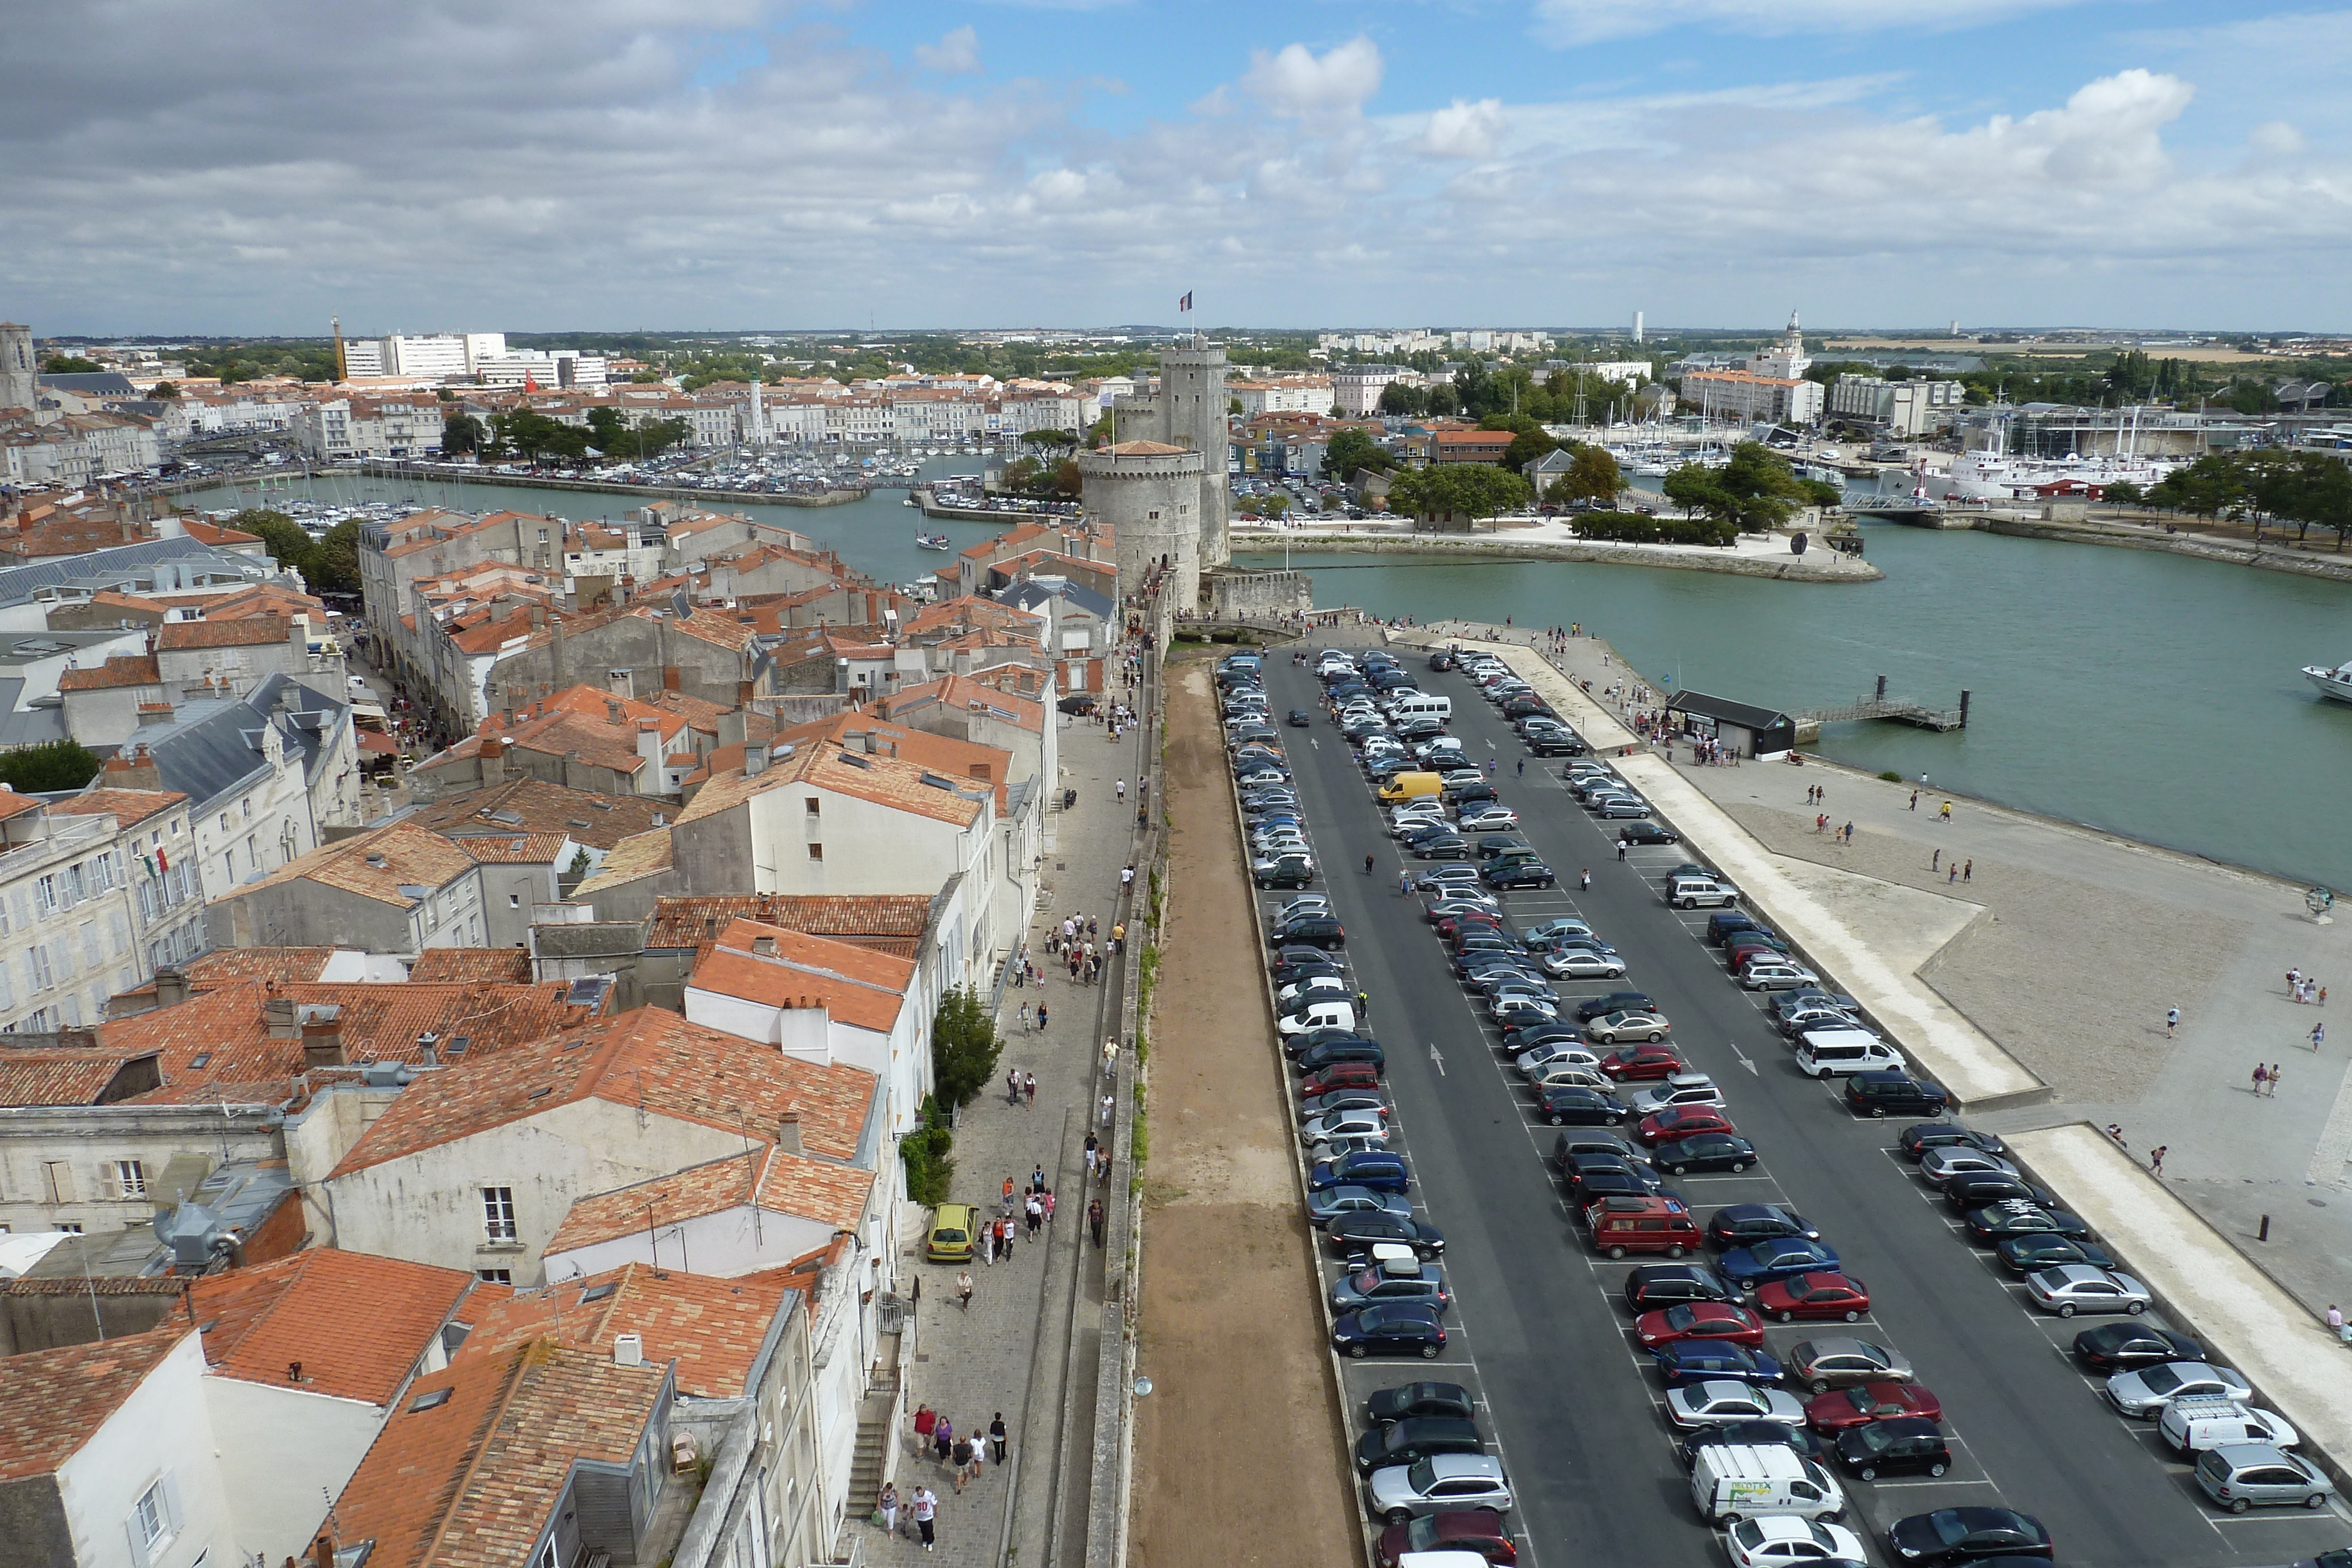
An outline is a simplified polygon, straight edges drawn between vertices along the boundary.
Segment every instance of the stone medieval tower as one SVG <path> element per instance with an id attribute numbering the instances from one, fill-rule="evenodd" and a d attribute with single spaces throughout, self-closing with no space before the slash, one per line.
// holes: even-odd
<path id="1" fill-rule="evenodd" d="M 32 333 L 28 326 L 11 322 L 0 322 L 0 411 L 32 410 L 37 405 L 37 368 L 33 353 Z"/>

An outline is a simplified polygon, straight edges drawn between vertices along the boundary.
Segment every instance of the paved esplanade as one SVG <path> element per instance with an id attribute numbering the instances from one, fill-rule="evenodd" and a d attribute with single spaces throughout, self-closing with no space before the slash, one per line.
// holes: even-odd
<path id="1" fill-rule="evenodd" d="M 956 1304 L 957 1267 L 923 1262 L 920 1234 L 904 1243 L 922 1281 L 916 1349 L 906 1368 L 906 1419 L 899 1424 L 895 1480 L 903 1501 L 922 1483 L 940 1494 L 935 1552 L 862 1525 L 868 1562 L 941 1562 L 977 1568 L 996 1563 L 1007 1522 L 1007 1475 L 1019 1486 L 1011 1521 L 1010 1561 L 1043 1563 L 1058 1501 L 1055 1468 L 1070 1345 L 1072 1270 L 1082 1269 L 1083 1329 L 1100 1322 L 1102 1253 L 1085 1241 L 1087 1203 L 1102 1189 L 1085 1181 L 1084 1144 L 1101 1094 L 1100 1055 L 1105 1034 L 1117 1030 L 1118 998 L 1108 972 L 1100 985 L 1075 985 L 1045 944 L 1047 925 L 1075 913 L 1098 919 L 1097 951 L 1108 941 L 1122 868 L 1132 858 L 1142 728 L 1112 742 L 1105 726 L 1085 718 L 1061 718 L 1059 789 L 1077 789 L 1075 808 L 1050 815 L 1040 907 L 1025 938 L 1041 983 L 1003 988 L 997 1023 L 1005 1043 L 994 1082 L 963 1113 L 954 1138 L 952 1197 L 996 1215 L 1005 1178 L 1024 1191 L 1039 1166 L 1057 1200 L 1053 1223 L 1033 1242 L 1020 1222 L 1011 1254 L 990 1266 L 976 1254 L 969 1268 L 976 1289 L 968 1312 Z M 1002 1410 L 1016 1453 L 1011 1467 L 988 1464 L 979 1481 L 956 1493 L 952 1468 L 914 1452 L 910 1416 L 921 1403 L 950 1416 L 960 1433 L 982 1432 Z M 1008 1103 L 1003 1074 L 1015 1068 L 1037 1076 L 1034 1105 Z M 1019 1009 L 1044 1001 L 1051 1012 L 1046 1030 L 1024 1032 Z M 871 1512 L 872 1498 L 851 1499 L 853 1521 Z M 1108 1192 L 1125 1193 L 1129 1172 L 1115 1167 Z M 1083 1518 L 1064 1555 L 1084 1551 Z M 1089 1376 L 1095 1361 L 1088 1346 L 1080 1367 Z M 1129 786 L 1124 803 L 1115 794 L 1120 779 Z"/>

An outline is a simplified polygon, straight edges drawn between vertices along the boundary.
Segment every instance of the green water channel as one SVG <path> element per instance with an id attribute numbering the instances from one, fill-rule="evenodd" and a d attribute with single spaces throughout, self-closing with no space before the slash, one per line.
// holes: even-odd
<path id="1" fill-rule="evenodd" d="M 1649 679 L 1791 712 L 1852 703 L 1885 674 L 1890 694 L 1950 709 L 1964 687 L 1973 693 L 1970 727 L 1941 735 L 1880 722 L 1830 726 L 1820 748 L 1843 764 L 1932 779 L 1937 786 L 2301 881 L 2352 887 L 2352 706 L 2321 700 L 2298 670 L 2352 659 L 2352 586 L 2148 551 L 1867 524 L 1867 557 L 1888 574 L 1871 585 L 1810 584 L 1712 573 L 1570 562 L 1431 563 L 1378 555 L 1293 557 L 1313 574 L 1318 605 L 1353 604 L 1381 614 L 1582 626 L 1607 639 Z"/>

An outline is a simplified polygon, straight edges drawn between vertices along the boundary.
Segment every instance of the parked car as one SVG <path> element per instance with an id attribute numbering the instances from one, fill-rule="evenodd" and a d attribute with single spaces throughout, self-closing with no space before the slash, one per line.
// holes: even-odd
<path id="1" fill-rule="evenodd" d="M 1718 1209 L 1708 1223 L 1708 1241 L 1719 1249 L 1789 1237 L 1819 1241 L 1821 1233 L 1794 1210 L 1781 1205 L 1739 1204 Z"/>
<path id="2" fill-rule="evenodd" d="M 1950 1468 L 1950 1448 L 1937 1423 L 1919 1417 L 1903 1416 L 1873 1421 L 1843 1429 L 1832 1448 L 1841 1466 L 1863 1480 L 1875 1480 L 1881 1474 L 1922 1474 L 1940 1478 Z"/>
<path id="3" fill-rule="evenodd" d="M 1921 1161 L 1929 1151 L 1938 1148 L 1966 1148 L 1990 1155 L 2005 1156 L 2008 1152 L 2006 1145 L 1995 1134 L 1979 1132 L 1954 1122 L 1935 1122 L 1907 1126 L 1898 1136 L 1897 1146 L 1906 1158 L 1915 1162 Z"/>
<path id="4" fill-rule="evenodd" d="M 1837 1271 L 1824 1271 L 1770 1281 L 1759 1287 L 1757 1292 L 1757 1311 L 1780 1322 L 1836 1320 L 1856 1322 L 1870 1312 L 1870 1297 L 1865 1284 Z"/>
<path id="5" fill-rule="evenodd" d="M 1627 1009 L 1590 1019 L 1586 1025 L 1588 1037 L 1597 1041 L 1640 1040 L 1656 1043 L 1664 1040 L 1671 1030 L 1671 1022 L 1662 1015 L 1652 1011 Z M 1685 1064 L 1672 1051 L 1622 1052 L 1625 1075 L 1654 1079 L 1685 1070 Z"/>
<path id="6" fill-rule="evenodd" d="M 1487 1507 L 1427 1515 L 1386 1526 L 1375 1545 L 1376 1568 L 1397 1568 L 1405 1553 L 1476 1553 L 1493 1568 L 1509 1568 L 1517 1562 L 1517 1547 L 1499 1512 Z"/>
<path id="7" fill-rule="evenodd" d="M 1588 1024 L 1595 1019 L 1623 1011 L 1654 1011 L 1654 1004 L 1645 993 L 1631 990 L 1617 990 L 1580 1003 L 1574 1015 L 1579 1022 Z"/>
<path id="8" fill-rule="evenodd" d="M 1805 1408 L 1796 1397 L 1783 1390 L 1726 1379 L 1716 1379 L 1668 1388 L 1665 1398 L 1666 1414 L 1672 1425 L 1685 1428 L 1713 1427 L 1737 1422 L 1761 1420 L 1791 1427 L 1805 1425 Z"/>
<path id="9" fill-rule="evenodd" d="M 1738 1131 L 1719 1106 L 1672 1106 L 1647 1115 L 1638 1124 L 1634 1135 L 1646 1145 L 1676 1141 L 1705 1134 L 1732 1134 Z"/>
<path id="10" fill-rule="evenodd" d="M 1746 1138 L 1728 1134 L 1706 1133 L 1677 1140 L 1657 1143 L 1651 1154 L 1659 1167 L 1678 1176 L 1696 1171 L 1718 1171 L 1741 1172 L 1756 1162 L 1756 1151 Z"/>
<path id="11" fill-rule="evenodd" d="M 1347 1155 L 1318 1163 L 1309 1173 L 1309 1192 L 1320 1192 L 1352 1184 L 1378 1193 L 1404 1194 L 1411 1188 L 1411 1175 L 1402 1157 L 1384 1150 Z"/>
<path id="12" fill-rule="evenodd" d="M 1902 1354 L 1871 1343 L 1851 1337 L 1827 1337 L 1798 1343 L 1788 1351 L 1787 1364 L 1790 1382 L 1820 1396 L 1834 1389 L 1865 1385 L 1910 1383 L 1914 1377 L 1913 1366 Z"/>
<path id="13" fill-rule="evenodd" d="M 1367 1419 L 1375 1426 L 1421 1416 L 1453 1416 L 1469 1420 L 1475 1416 L 1475 1404 L 1468 1390 L 1461 1384 L 1435 1381 L 1417 1381 L 1377 1391 L 1368 1397 L 1366 1407 Z"/>
<path id="14" fill-rule="evenodd" d="M 1737 1292 L 1712 1269 L 1704 1264 L 1669 1263 L 1639 1266 L 1629 1273 L 1622 1290 L 1627 1305 L 1638 1313 L 1680 1303 L 1737 1301 Z"/>
<path id="15" fill-rule="evenodd" d="M 2092 1372 L 2108 1374 L 2168 1363 L 2198 1363 L 2209 1359 L 2203 1346 L 2192 1337 L 2141 1322 L 2116 1322 L 2086 1329 L 2076 1335 L 2072 1347 L 2074 1354 Z"/>
<path id="16" fill-rule="evenodd" d="M 1914 1383 L 1885 1381 L 1850 1386 L 1815 1396 L 1806 1406 L 1807 1421 L 1815 1430 L 1832 1437 L 1849 1427 L 1888 1418 L 1912 1416 L 1938 1421 L 1943 1417 L 1940 1401 L 1933 1393 Z"/>
<path id="17" fill-rule="evenodd" d="M 1650 1347 L 1650 1353 L 1670 1388 L 1685 1383 L 1725 1379 L 1752 1383 L 1769 1387 L 1781 1383 L 1784 1369 L 1778 1360 L 1763 1351 L 1719 1342 L 1692 1340 Z"/>
<path id="18" fill-rule="evenodd" d="M 1424 1302 L 1386 1302 L 1340 1315 L 1335 1322 L 1331 1336 L 1334 1348 L 1358 1360 L 1370 1355 L 1415 1355 L 1434 1360 L 1443 1351 L 1447 1335 L 1435 1308 Z"/>
<path id="19" fill-rule="evenodd" d="M 1728 1526 L 1725 1535 L 1727 1550 L 1734 1568 L 1793 1568 L 1797 1565 L 1858 1563 L 1864 1560 L 1864 1549 L 1854 1532 L 1838 1524 L 1791 1514 L 1769 1514 L 1741 1519 Z"/>
<path id="20" fill-rule="evenodd" d="M 2200 1360 L 2146 1364 L 2108 1376 L 2105 1387 L 2108 1401 L 2124 1415 L 2152 1419 L 2166 1403 L 2177 1398 L 2210 1396 L 2243 1401 L 2252 1398 L 2252 1387 L 2231 1369 Z"/>
<path id="21" fill-rule="evenodd" d="M 1974 1563 L 1989 1559 L 2053 1558 L 2055 1551 L 2048 1531 L 2036 1519 L 2002 1507 L 1963 1507 L 1944 1509 L 1899 1520 L 1888 1529 L 1888 1546 L 1895 1562 L 1907 1567 Z"/>
<path id="22" fill-rule="evenodd" d="M 2000 1156 L 1969 1146 L 1955 1145 L 1926 1150 L 1919 1158 L 1919 1170 L 1923 1179 L 1940 1189 L 1955 1177 L 1967 1175 L 1995 1174 L 2016 1177 L 2020 1173 L 2017 1166 Z"/>
<path id="23" fill-rule="evenodd" d="M 1635 1324 L 1636 1339 L 1646 1348 L 1693 1340 L 1718 1341 L 1759 1350 L 1764 1343 L 1764 1326 L 1757 1314 L 1742 1306 L 1724 1301 L 1700 1301 L 1682 1303 L 1644 1312 Z"/>
<path id="24" fill-rule="evenodd" d="M 1539 1093 L 1539 1107 L 1548 1124 L 1554 1126 L 1577 1125 L 1618 1126 L 1627 1120 L 1631 1113 L 1622 1103 L 1606 1092 L 1577 1085 L 1547 1088 Z"/>
<path id="25" fill-rule="evenodd" d="M 1839 1271 L 1840 1262 L 1836 1253 L 1822 1242 L 1796 1237 L 1781 1237 L 1725 1250 L 1718 1266 L 1727 1281 L 1750 1292 L 1772 1280 L 1800 1276 L 1809 1273 Z"/>
<path id="26" fill-rule="evenodd" d="M 1452 1454 L 1434 1456 L 1410 1466 L 1389 1467 L 1374 1471 L 1365 1485 L 1370 1511 L 1376 1519 L 1393 1525 L 1423 1515 L 1450 1512 L 1475 1506 L 1507 1512 L 1514 1502 L 1499 1460 L 1488 1455 Z"/>
<path id="27" fill-rule="evenodd" d="M 1617 836 L 1621 842 L 1635 846 L 1678 843 L 1681 836 L 1675 831 L 1651 821 L 1643 820 L 1628 822 L 1619 830 Z"/>
<path id="28" fill-rule="evenodd" d="M 1696 1072 L 1675 1073 L 1630 1097 L 1629 1103 L 1636 1113 L 1646 1117 L 1670 1108 L 1706 1106 L 1721 1107 L 1725 1098 L 1721 1088 L 1707 1074 Z M 1717 1129 L 1694 1129 L 1694 1131 L 1713 1131 Z"/>
<path id="29" fill-rule="evenodd" d="M 2136 1317 L 2147 1310 L 2153 1297 L 2145 1285 L 2131 1276 L 2084 1264 L 2064 1264 L 2025 1276 L 2026 1293 L 2034 1305 L 2063 1318 L 2082 1313 L 2123 1313 Z"/>
<path id="30" fill-rule="evenodd" d="M 2254 1506 L 2301 1506 L 2314 1511 L 2326 1507 L 2334 1494 L 2333 1483 L 2315 1464 L 2300 1456 L 2266 1444 L 2230 1444 L 2209 1449 L 2198 1461 L 2193 1471 L 2200 1486 L 2212 1501 L 2239 1514 Z"/>
<path id="31" fill-rule="evenodd" d="M 1939 1085 L 1902 1071 L 1877 1070 L 1853 1073 L 1846 1079 L 1845 1100 L 1851 1111 L 1877 1118 L 1895 1113 L 1939 1115 L 1949 1104 L 1948 1095 Z"/>
<path id="32" fill-rule="evenodd" d="M 1771 1420 L 1737 1420 L 1696 1429 L 1678 1445 L 1679 1454 L 1685 1469 L 1694 1468 L 1698 1449 L 1709 1446 L 1783 1446 L 1820 1463 L 1826 1452 L 1821 1437 L 1801 1425 L 1791 1426 Z"/>
<path id="33" fill-rule="evenodd" d="M 1400 1195 L 1375 1192 L 1366 1187 L 1346 1186 L 1309 1195 L 1308 1210 L 1313 1222 L 1319 1225 L 1346 1214 L 1372 1210 L 1410 1218 L 1411 1204 Z"/>
<path id="34" fill-rule="evenodd" d="M 1384 1210 L 1364 1210 L 1334 1216 L 1322 1223 L 1322 1232 L 1336 1250 L 1347 1254 L 1368 1252 L 1372 1247 L 1388 1244 L 1409 1246 L 1419 1257 L 1429 1258 L 1442 1254 L 1446 1243 L 1440 1230 L 1423 1220 Z"/>
<path id="35" fill-rule="evenodd" d="M 1622 977 L 1628 972 L 1624 961 L 1614 953 L 1581 947 L 1565 947 L 1544 952 L 1539 961 L 1544 972 L 1554 977 L 1577 979 Z"/>

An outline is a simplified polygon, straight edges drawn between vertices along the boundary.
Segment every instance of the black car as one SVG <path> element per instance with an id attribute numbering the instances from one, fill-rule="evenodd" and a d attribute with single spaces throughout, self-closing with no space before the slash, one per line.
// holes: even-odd
<path id="1" fill-rule="evenodd" d="M 1710 915 L 1706 930 L 1708 945 L 1720 946 L 1734 931 L 1764 928 L 1759 921 L 1750 915 L 1734 909 L 1722 909 Z"/>
<path id="2" fill-rule="evenodd" d="M 1785 1446 L 1817 1462 L 1824 1457 L 1821 1438 L 1809 1428 L 1762 1419 L 1727 1423 L 1700 1429 L 1684 1439 L 1678 1448 L 1685 1469 L 1694 1469 L 1699 1450 L 1710 1446 Z"/>
<path id="3" fill-rule="evenodd" d="M 1568 1173 L 1572 1204 L 1580 1210 L 1592 1203 L 1610 1197 L 1652 1197 L 1663 1190 L 1663 1183 L 1654 1174 L 1643 1172 L 1624 1165 L 1595 1162 Z"/>
<path id="4" fill-rule="evenodd" d="M 1285 1054 L 1296 1061 L 1328 1046 L 1377 1044 L 1375 1040 L 1349 1029 L 1334 1025 L 1320 1027 L 1284 1037 L 1280 1043 Z"/>
<path id="5" fill-rule="evenodd" d="M 1259 888 L 1299 888 L 1310 885 L 1317 877 L 1307 856 L 1285 853 L 1265 866 L 1253 866 L 1253 880 Z"/>
<path id="6" fill-rule="evenodd" d="M 1892 1558 L 1900 1564 L 1937 1565 L 1970 1563 L 2000 1556 L 2053 1558 L 2055 1551 L 2049 1532 L 2037 1520 L 2008 1509 L 1990 1507 L 1965 1507 L 1941 1510 L 1896 1521 L 1887 1532 Z"/>
<path id="7" fill-rule="evenodd" d="M 1573 1044 L 1581 1043 L 1582 1034 L 1574 1025 L 1555 1020 L 1544 1020 L 1506 1030 L 1498 1051 L 1515 1061 L 1519 1054 L 1538 1045 L 1557 1042 Z"/>
<path id="8" fill-rule="evenodd" d="M 1616 1134 L 1579 1130 L 1559 1132 L 1557 1135 L 1551 1157 L 1555 1166 L 1565 1173 L 1577 1157 L 1589 1155 L 1607 1155 L 1638 1170 L 1649 1171 L 1654 1169 L 1646 1153 Z"/>
<path id="9" fill-rule="evenodd" d="M 1356 1465 L 1360 1474 L 1369 1475 L 1372 1470 L 1396 1465 L 1410 1465 L 1434 1454 L 1480 1453 L 1484 1447 L 1474 1420 L 1458 1416 L 1433 1416 L 1409 1417 L 1367 1430 L 1360 1438 L 1356 1449 Z"/>
<path id="10" fill-rule="evenodd" d="M 2071 1239 L 2054 1232 L 2012 1236 L 2000 1242 L 1996 1249 L 2006 1268 L 2021 1276 L 2067 1264 L 2082 1264 L 2115 1270 L 2122 1267 L 2116 1257 L 2089 1241 Z"/>
<path id="11" fill-rule="evenodd" d="M 1740 1294 L 1706 1264 L 1663 1263 L 1637 1267 L 1628 1276 L 1623 1290 L 1626 1306 L 1636 1314 L 1669 1306 L 1692 1302 L 1738 1302 Z"/>
<path id="12" fill-rule="evenodd" d="M 1458 1384 L 1435 1381 L 1420 1381 L 1375 1391 L 1366 1401 L 1367 1420 L 1374 1427 L 1415 1417 L 1447 1416 L 1464 1419 L 1475 1418 L 1475 1403 L 1467 1388 Z"/>
<path id="13" fill-rule="evenodd" d="M 1483 874 L 1483 880 L 1489 887 L 1501 888 L 1530 886 L 1548 888 L 1557 885 L 1558 877 L 1550 868 L 1537 861 L 1518 861 L 1509 863 L 1490 863 Z"/>
<path id="14" fill-rule="evenodd" d="M 1935 1478 L 1944 1475 L 1950 1466 L 1950 1448 L 1935 1420 L 1908 1416 L 1880 1419 L 1844 1428 L 1835 1439 L 1834 1452 L 1841 1465 L 1862 1480 L 1874 1480 L 1882 1474 L 1922 1473 Z"/>
<path id="15" fill-rule="evenodd" d="M 1433 1360 L 1442 1354 L 1447 1337 L 1435 1308 L 1414 1301 L 1390 1301 L 1339 1315 L 1330 1334 L 1334 1348 L 1358 1359 L 1370 1354 L 1391 1355 L 1416 1355 Z"/>
<path id="16" fill-rule="evenodd" d="M 1484 862 L 1512 852 L 1535 852 L 1526 839 L 1514 834 L 1497 833 L 1482 835 L 1472 841 L 1478 859 Z"/>
<path id="17" fill-rule="evenodd" d="M 1065 714 L 1081 715 L 1092 712 L 1097 705 L 1097 699 L 1093 694 L 1076 694 L 1058 700 L 1057 710 Z"/>
<path id="18" fill-rule="evenodd" d="M 1526 737 L 1525 743 L 1529 752 L 1539 757 L 1567 756 L 1580 757 L 1589 749 L 1583 741 L 1569 731 L 1539 730 Z"/>
<path id="19" fill-rule="evenodd" d="M 1324 1234 L 1340 1254 L 1365 1252 L 1377 1244 L 1399 1244 L 1412 1247 L 1419 1258 L 1429 1259 L 1443 1253 L 1445 1245 L 1443 1234 L 1426 1222 L 1382 1211 L 1366 1211 L 1338 1216 L 1325 1224 Z"/>
<path id="20" fill-rule="evenodd" d="M 1821 1240 L 1821 1233 L 1794 1210 L 1780 1205 L 1759 1204 L 1738 1204 L 1720 1209 L 1710 1219 L 1707 1229 L 1708 1241 L 1719 1250 L 1786 1237 Z"/>
<path id="21" fill-rule="evenodd" d="M 2087 1223 L 2073 1213 L 2013 1199 L 1973 1210 L 1967 1217 L 1966 1229 L 1971 1239 L 1981 1245 L 1992 1245 L 2015 1237 L 2038 1234 L 2053 1234 L 2071 1239 L 2088 1239 L 2093 1233 Z"/>
<path id="22" fill-rule="evenodd" d="M 1957 1213 L 1965 1214 L 1970 1210 L 2012 1200 L 2046 1207 L 2056 1202 L 2052 1194 L 2021 1178 L 1996 1172 L 1973 1172 L 1953 1177 L 1942 1188 L 1947 1203 Z"/>
<path id="23" fill-rule="evenodd" d="M 1293 727 L 1309 727 L 1312 723 L 1312 714 L 1310 710 L 1302 708 L 1293 708 L 1287 712 L 1286 722 Z"/>
<path id="24" fill-rule="evenodd" d="M 1654 1145 L 1652 1156 L 1660 1168 L 1679 1176 L 1696 1171 L 1743 1171 L 1758 1161 L 1754 1147 L 1746 1138 L 1731 1134 L 1709 1133 Z"/>
<path id="25" fill-rule="evenodd" d="M 1345 966 L 1322 948 L 1301 946 L 1276 953 L 1273 970 L 1277 989 L 1297 978 L 1316 974 L 1345 974 Z"/>
<path id="26" fill-rule="evenodd" d="M 1937 1122 L 1909 1125 L 1898 1135 L 1898 1146 L 1905 1158 L 1916 1163 L 1931 1149 L 1942 1147 L 1965 1147 L 1997 1156 L 2005 1156 L 2009 1151 L 2005 1143 L 1994 1134 L 1976 1131 L 1954 1122 Z"/>
<path id="27" fill-rule="evenodd" d="M 1847 1080 L 1845 1096 L 1849 1108 L 1858 1113 L 1879 1117 L 1893 1113 L 1939 1115 L 1948 1107 L 1949 1098 L 1944 1090 L 1931 1082 L 1897 1071 L 1869 1071 L 1853 1074 Z"/>
<path id="28" fill-rule="evenodd" d="M 1670 844 L 1680 842 L 1680 834 L 1648 819 L 1629 822 L 1619 830 L 1618 838 L 1621 842 L 1633 845 Z"/>
<path id="29" fill-rule="evenodd" d="M 2072 1343 L 2074 1355 L 2091 1371 L 2105 1375 L 2170 1362 L 2201 1362 L 2209 1359 L 2205 1348 L 2192 1337 L 2137 1322 L 2116 1322 L 2082 1331 Z"/>
<path id="30" fill-rule="evenodd" d="M 1295 1064 L 1302 1073 L 1311 1073 L 1342 1061 L 1370 1062 L 1377 1069 L 1384 1069 L 1384 1050 L 1375 1041 L 1360 1039 L 1330 1040 L 1315 1046 L 1301 1053 Z"/>
<path id="31" fill-rule="evenodd" d="M 1614 1011 L 1654 1011 L 1656 1008 L 1645 992 L 1620 990 L 1585 1000 L 1576 1009 L 1574 1016 L 1579 1022 L 1586 1022 Z"/>
<path id="32" fill-rule="evenodd" d="M 1268 945 L 1276 947 L 1299 945 L 1332 949 L 1342 947 L 1345 943 L 1344 928 L 1336 918 L 1328 916 L 1300 916 L 1269 933 Z"/>
<path id="33" fill-rule="evenodd" d="M 1590 1088 L 1571 1085 L 1549 1088 L 1539 1094 L 1539 1105 L 1546 1121 L 1552 1125 L 1621 1125 L 1631 1116 L 1630 1109 L 1613 1095 Z"/>

